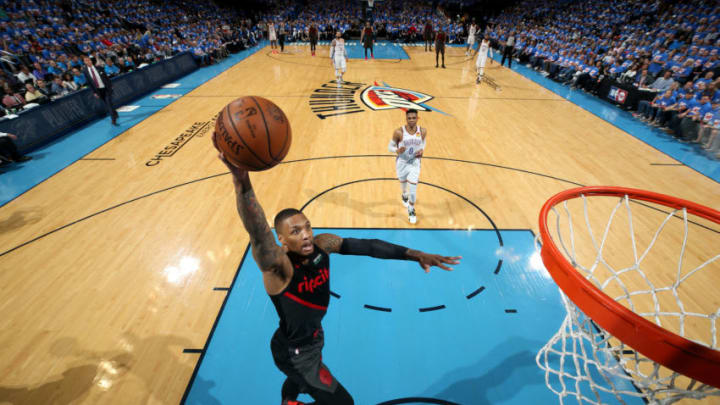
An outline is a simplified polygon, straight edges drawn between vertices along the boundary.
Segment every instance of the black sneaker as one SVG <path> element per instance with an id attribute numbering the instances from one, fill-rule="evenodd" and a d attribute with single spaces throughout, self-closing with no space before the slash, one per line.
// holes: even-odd
<path id="1" fill-rule="evenodd" d="M 403 205 L 407 208 L 409 203 L 409 198 L 403 195 L 401 196 Z"/>

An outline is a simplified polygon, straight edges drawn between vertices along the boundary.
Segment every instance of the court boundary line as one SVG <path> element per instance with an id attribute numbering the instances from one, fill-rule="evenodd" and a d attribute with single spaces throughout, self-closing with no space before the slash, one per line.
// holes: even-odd
<path id="1" fill-rule="evenodd" d="M 509 67 L 506 69 L 531 82 L 551 92 L 607 123 L 638 141 L 646 145 L 668 157 L 681 163 L 685 166 L 716 183 L 720 183 L 720 180 L 714 178 L 709 174 L 704 173 L 693 165 L 691 159 L 680 156 L 678 157 L 674 156 L 669 152 L 642 139 L 634 134 L 628 129 L 623 128 L 619 123 L 615 123 L 592 110 L 591 103 L 579 99 L 585 97 L 601 103 L 606 107 L 611 109 L 619 114 L 623 114 L 627 116 L 629 112 L 607 101 L 602 98 L 587 94 L 579 90 L 574 90 L 562 84 L 554 82 L 558 87 L 568 91 L 570 95 L 576 95 L 578 100 L 570 100 L 560 94 L 549 86 L 541 83 L 538 76 L 548 79 L 517 61 L 512 60 L 516 62 L 516 70 Z M 653 136 L 658 134 L 643 124 L 642 130 Z M 698 156 L 705 157 L 693 149 L 693 156 Z M 492 58 L 497 62 L 499 58 L 495 53 Z M 682 159 L 690 161 L 686 162 Z"/>
<path id="2" fill-rule="evenodd" d="M 0 252 L 1 257 L 14 251 L 61 230 L 101 214 L 131 203 L 166 191 L 229 174 L 229 172 L 224 172 L 181 183 L 142 195 L 91 214 L 54 229 L 20 244 L 7 250 Z M 448 161 L 480 165 L 520 172 L 547 178 L 554 180 L 579 186 L 585 186 L 576 182 L 547 175 L 541 173 L 494 164 L 488 163 L 438 157 L 424 157 L 424 159 Z M 338 156 L 330 156 L 299 159 L 281 162 L 281 164 L 299 163 L 307 161 L 346 158 L 387 157 L 396 157 L 393 155 L 340 155 Z M 632 202 L 663 213 L 668 214 L 668 212 L 641 202 L 630 200 Z M 698 223 L 694 221 L 687 221 L 715 233 L 720 233 L 720 231 Z"/>
<path id="3" fill-rule="evenodd" d="M 250 250 L 251 245 L 248 243 L 241 259 L 236 268 L 235 275 L 227 293 L 224 298 L 213 325 L 203 347 L 201 355 L 196 363 L 191 377 L 187 385 L 180 404 L 185 404 L 188 396 L 193 385 L 213 336 L 231 293 L 233 290 L 238 276 Z M 455 193 L 450 190 L 442 188 L 445 191 L 455 195 L 463 199 L 477 209 L 487 217 L 498 237 L 500 246 L 503 246 L 502 238 L 497 227 L 489 216 L 475 204 L 465 197 Z M 354 181 L 331 187 L 317 194 L 308 200 L 299 210 L 302 211 L 318 198 L 340 187 L 358 183 L 364 180 Z M 392 309 L 388 308 L 368 306 L 366 303 L 365 308 L 378 310 L 385 312 L 392 312 Z M 465 229 L 454 229 L 454 231 L 467 232 Z M 388 179 L 394 181 L 398 180 L 394 178 L 380 178 L 384 180 Z M 319 229 L 334 229 L 332 228 L 316 227 Z M 527 229 L 530 233 L 534 236 L 533 230 Z M 378 179 L 366 179 L 363 181 L 370 181 Z M 402 229 L 413 230 L 413 228 L 399 228 Z M 426 182 L 427 185 L 436 186 Z M 502 258 L 499 262 L 502 263 Z M 440 309 L 439 307 L 434 307 Z"/>
<path id="4" fill-rule="evenodd" d="M 242 256 L 240 263 L 237 267 L 228 291 L 224 298 L 212 327 L 208 335 L 205 340 L 202 351 L 198 360 L 195 365 L 192 375 L 186 386 L 186 388 L 181 399 L 180 404 L 185 404 L 186 401 L 198 373 L 203 360 L 208 351 L 208 347 L 212 339 L 213 334 L 214 334 L 222 314 L 223 313 L 230 296 L 229 292 L 233 290 L 238 276 L 240 273 L 241 267 L 244 262 L 251 247 L 250 243 L 248 243 Z"/>
<path id="5" fill-rule="evenodd" d="M 244 263 L 252 245 L 248 243 L 237 267 L 231 283 L 216 316 L 216 318 L 203 346 L 203 348 L 197 361 L 180 402 L 180 405 L 184 405 L 187 400 L 208 349 L 230 296 L 230 294 L 233 290 Z M 405 228 L 382 228 L 376 227 L 370 228 L 328 227 L 318 226 L 317 229 L 358 229 L 363 230 L 367 229 L 376 230 L 407 230 L 411 231 L 418 230 L 441 230 L 446 231 L 469 232 L 465 229 L 445 228 L 431 228 L 427 229 Z M 414 400 L 414 402 L 432 401 L 426 403 L 441 404 L 447 404 L 460 405 L 438 399 L 430 398 L 403 398 L 396 400 L 387 401 L 377 405 L 388 404 L 399 404 L 404 403 L 395 401 Z M 364 308 L 382 312 L 392 313 L 392 308 L 363 304 Z M 419 309 L 420 312 L 427 312 L 436 310 L 445 309 L 445 305 L 437 306 Z M 470 231 L 505 231 L 505 229 L 491 228 L 474 228 Z M 535 234 L 531 229 L 511 228 L 506 231 L 516 232 L 515 231 L 529 232 L 534 238 Z M 312 198 L 302 207 L 305 208 L 318 197 L 332 190 L 327 190 Z M 486 290 L 486 286 L 481 286 L 476 291 L 475 295 Z"/>

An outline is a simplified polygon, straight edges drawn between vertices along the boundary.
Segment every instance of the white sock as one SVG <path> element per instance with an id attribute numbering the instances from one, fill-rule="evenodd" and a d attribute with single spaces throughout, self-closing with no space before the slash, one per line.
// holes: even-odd
<path id="1" fill-rule="evenodd" d="M 409 198 L 408 189 L 408 184 L 407 182 L 403 182 L 401 183 L 402 191 L 402 196 L 404 199 L 408 199 Z"/>
<path id="2" fill-rule="evenodd" d="M 410 191 L 409 200 L 410 206 L 414 206 L 416 200 L 416 196 L 417 184 L 409 183 L 408 182 Z"/>

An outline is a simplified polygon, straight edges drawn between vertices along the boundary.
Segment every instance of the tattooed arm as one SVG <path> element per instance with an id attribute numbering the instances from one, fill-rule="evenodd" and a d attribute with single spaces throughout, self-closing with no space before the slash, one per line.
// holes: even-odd
<path id="1" fill-rule="evenodd" d="M 247 171 L 237 168 L 226 160 L 220 152 L 220 158 L 230 171 L 233 177 L 233 183 L 235 187 L 237 208 L 240 217 L 250 237 L 253 256 L 261 271 L 274 273 L 284 278 L 292 273 L 291 264 L 285 252 L 278 246 L 267 222 L 265 214 L 255 194 Z"/>

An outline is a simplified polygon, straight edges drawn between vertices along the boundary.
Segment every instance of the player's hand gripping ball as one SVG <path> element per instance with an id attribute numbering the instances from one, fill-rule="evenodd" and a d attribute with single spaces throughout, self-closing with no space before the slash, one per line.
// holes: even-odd
<path id="1" fill-rule="evenodd" d="M 292 139 L 291 127 L 286 115 L 279 107 L 269 100 L 255 96 L 245 96 L 230 103 L 220 111 L 216 122 L 215 133 L 215 141 L 217 149 L 222 153 L 227 161 L 239 168 L 251 171 L 260 171 L 270 169 L 282 161 L 289 151 Z"/>

